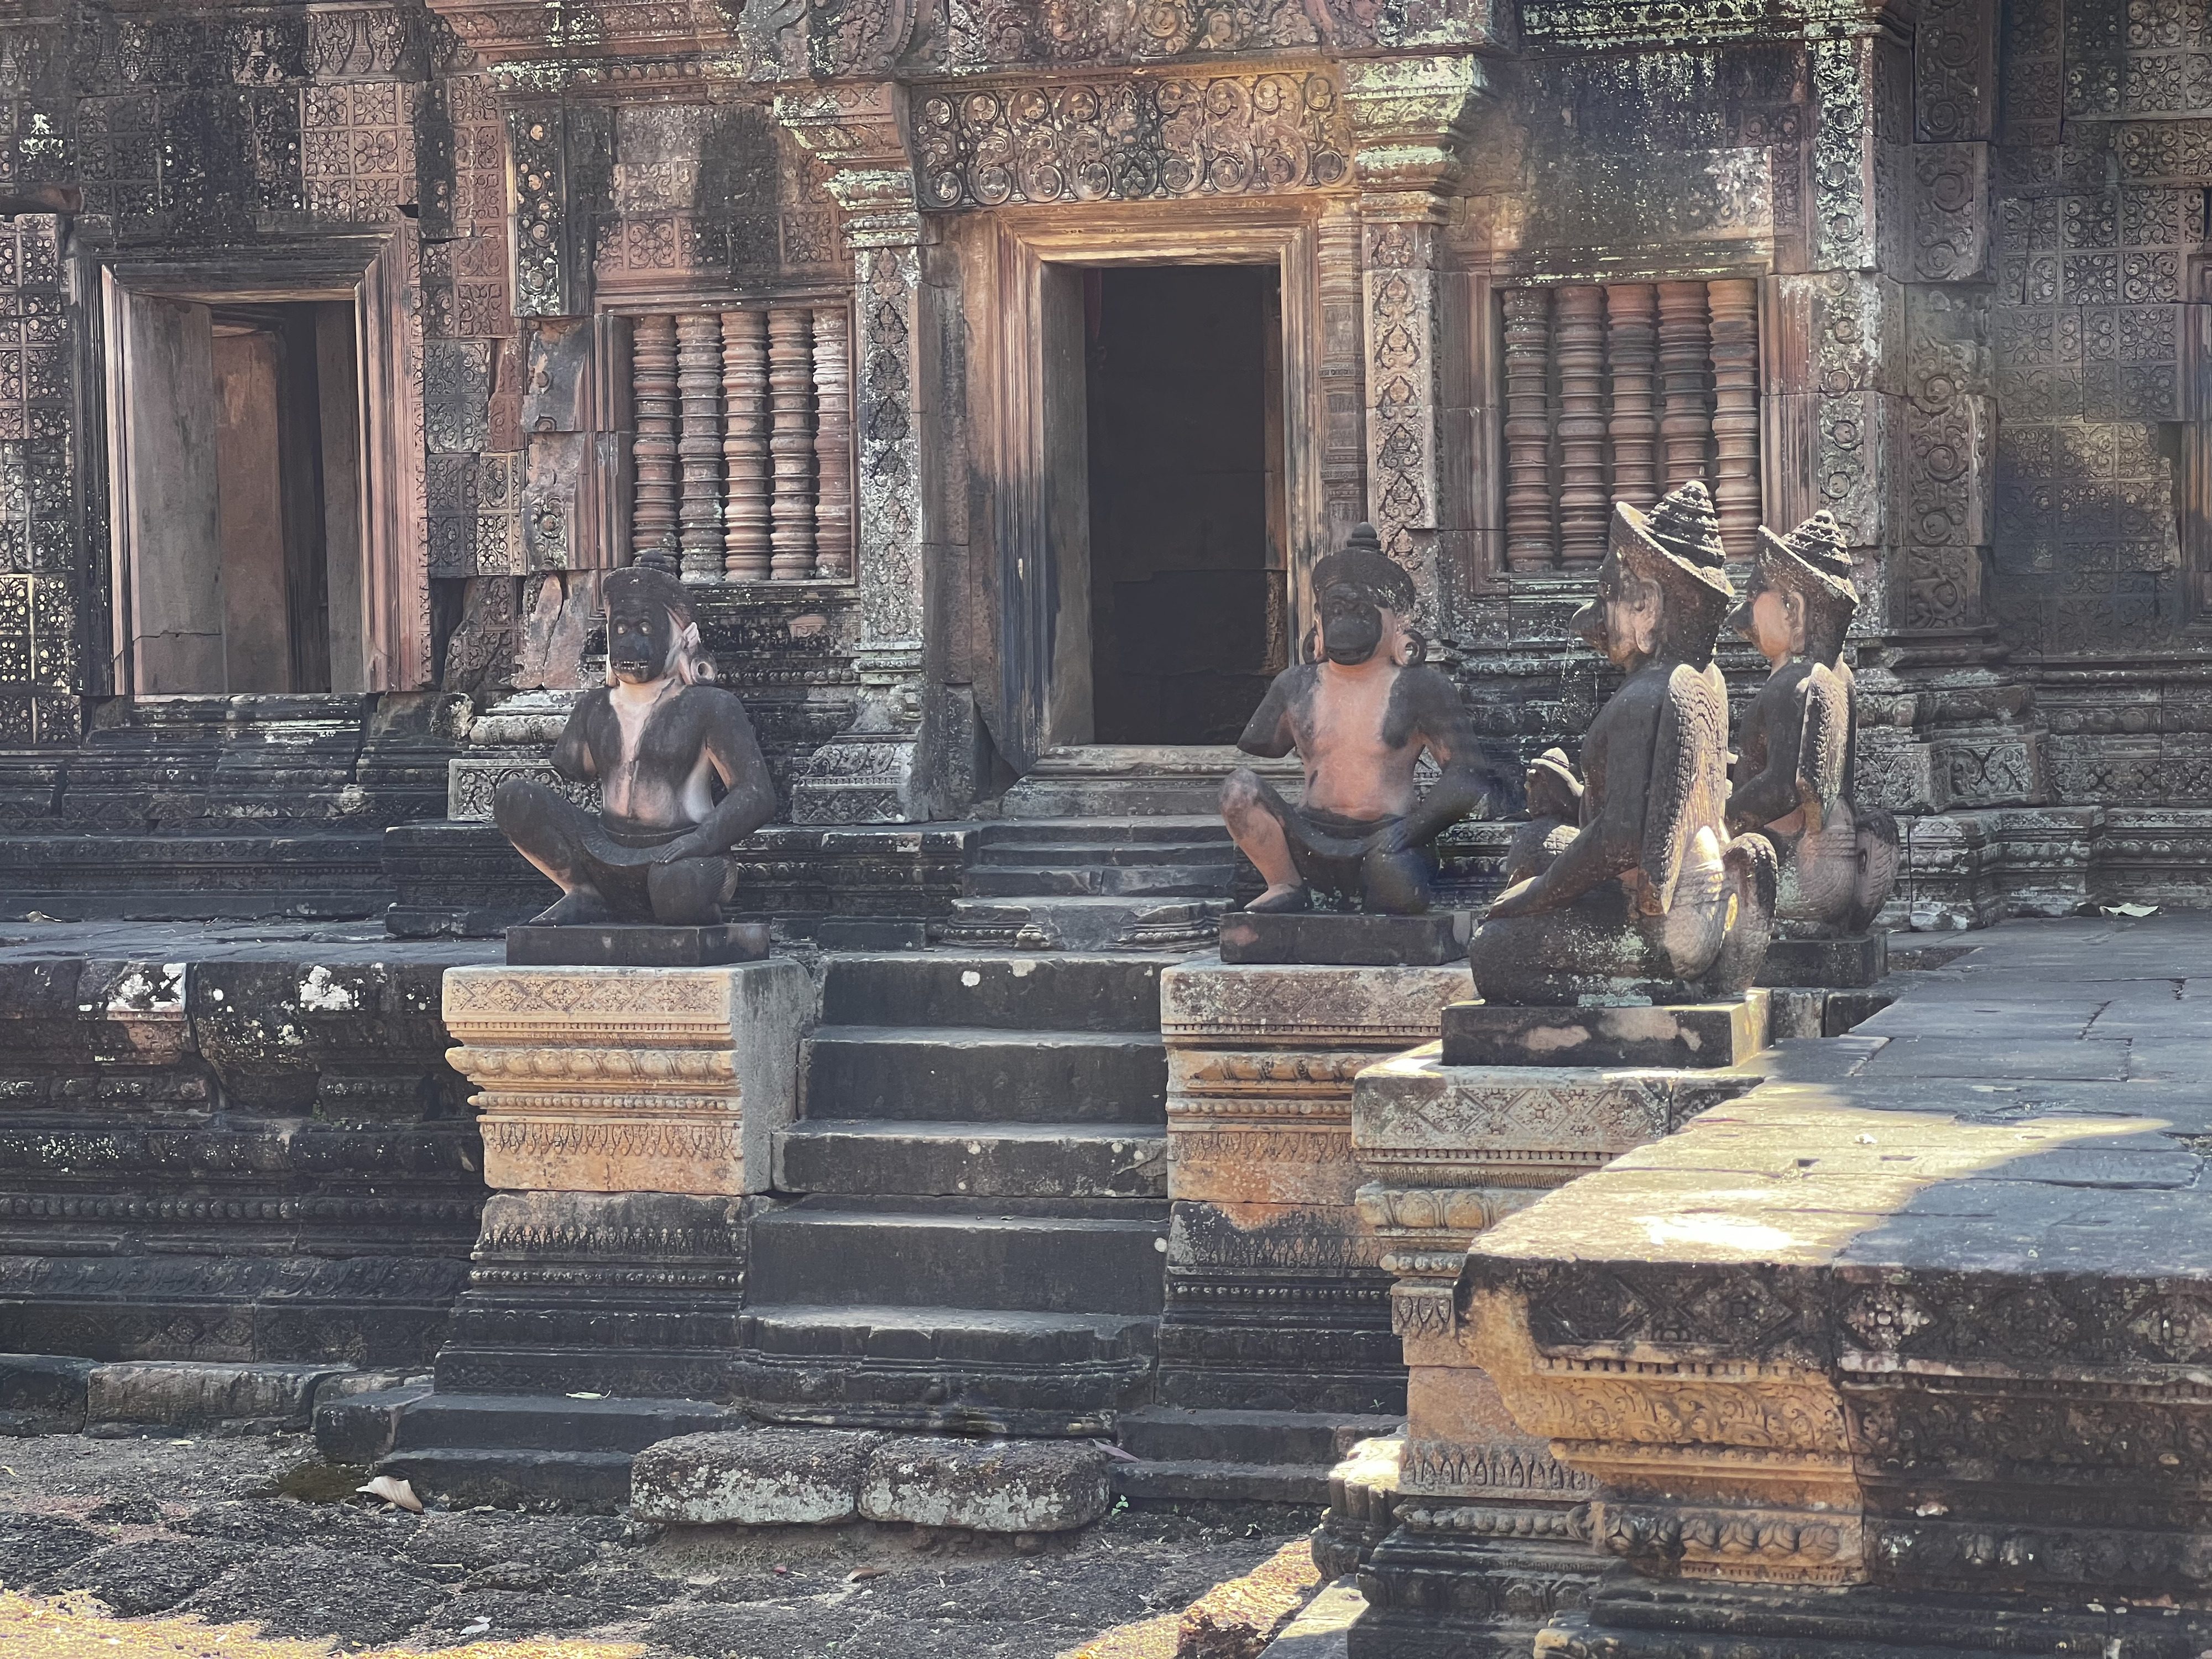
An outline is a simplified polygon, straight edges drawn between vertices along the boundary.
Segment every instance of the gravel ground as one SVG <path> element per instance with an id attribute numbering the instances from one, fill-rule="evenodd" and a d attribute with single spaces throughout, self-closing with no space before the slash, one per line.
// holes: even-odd
<path id="1" fill-rule="evenodd" d="M 1113 1627 L 1181 1609 L 1219 1581 L 1245 1574 L 1316 1521 L 1312 1512 L 1270 1505 L 1128 1507 L 1080 1534 L 1025 1543 L 894 1527 L 659 1531 L 614 1518 L 475 1510 L 412 1516 L 344 1496 L 360 1475 L 322 1466 L 307 1437 L 198 1440 L 50 1437 L 0 1443 L 0 1586 L 50 1595 L 88 1589 L 122 1617 L 191 1613 L 213 1623 L 254 1621 L 270 1636 L 337 1638 L 343 1646 L 451 1646 L 470 1638 L 571 1635 L 642 1643 L 659 1659 L 1048 1659 Z"/>

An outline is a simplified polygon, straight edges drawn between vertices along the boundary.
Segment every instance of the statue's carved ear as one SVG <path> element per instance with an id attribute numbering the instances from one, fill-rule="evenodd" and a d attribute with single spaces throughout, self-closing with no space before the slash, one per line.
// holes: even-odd
<path id="1" fill-rule="evenodd" d="M 1412 629 L 1407 629 L 1402 631 L 1405 645 L 1404 653 L 1401 659 L 1401 665 L 1408 667 L 1422 665 L 1426 659 L 1428 643 L 1425 635 Z"/>

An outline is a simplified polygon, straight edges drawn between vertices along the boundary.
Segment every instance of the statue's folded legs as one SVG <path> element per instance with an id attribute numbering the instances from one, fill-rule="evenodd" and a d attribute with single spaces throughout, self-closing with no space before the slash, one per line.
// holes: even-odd
<path id="1" fill-rule="evenodd" d="M 684 836 L 684 829 L 619 829 L 584 811 L 546 785 L 524 779 L 508 779 L 494 793 L 494 820 L 528 860 L 565 890 L 563 897 L 533 920 L 538 925 L 583 924 L 646 916 L 664 926 L 710 926 L 720 921 L 720 906 L 734 885 L 735 866 L 727 856 L 696 854 L 659 862 L 654 856 Z"/>

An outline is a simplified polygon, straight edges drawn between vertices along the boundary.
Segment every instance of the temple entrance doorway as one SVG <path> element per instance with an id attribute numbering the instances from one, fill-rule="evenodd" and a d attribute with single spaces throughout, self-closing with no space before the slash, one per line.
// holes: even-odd
<path id="1" fill-rule="evenodd" d="M 284 300 L 234 303 L 133 293 L 112 286 L 108 323 L 112 460 L 117 541 L 117 680 L 139 696 L 360 691 L 363 685 L 360 382 L 356 307 L 350 301 Z"/>
<path id="2" fill-rule="evenodd" d="M 1115 265 L 1083 270 L 1083 409 L 1085 441 L 1091 742 L 1102 744 L 1188 745 L 1233 744 L 1287 656 L 1280 278 L 1274 264 Z"/>

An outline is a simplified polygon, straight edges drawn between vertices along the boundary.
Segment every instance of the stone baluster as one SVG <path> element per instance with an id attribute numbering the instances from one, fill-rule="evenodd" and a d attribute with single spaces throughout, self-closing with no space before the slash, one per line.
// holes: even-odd
<path id="1" fill-rule="evenodd" d="M 1601 289 L 1591 284 L 1561 287 L 1556 296 L 1555 356 L 1559 372 L 1560 411 L 1557 424 L 1561 459 L 1559 547 L 1563 563 L 1595 564 L 1605 556 L 1610 507 L 1605 456 L 1606 420 Z"/>
<path id="2" fill-rule="evenodd" d="M 720 327 L 715 313 L 682 314 L 676 324 L 680 428 L 678 451 L 681 471 L 681 496 L 679 515 L 682 578 L 688 582 L 713 582 L 724 575 L 724 550 L 720 509 L 722 441 L 720 418 Z"/>
<path id="3" fill-rule="evenodd" d="M 813 375 L 810 336 L 811 313 L 803 307 L 777 307 L 769 313 L 769 383 L 773 419 L 770 447 L 774 474 L 771 577 L 775 580 L 804 579 L 813 575 L 815 558 Z"/>
<path id="4" fill-rule="evenodd" d="M 634 325 L 632 381 L 635 421 L 633 458 L 635 479 L 631 540 L 633 553 L 651 550 L 678 528 L 679 502 L 678 360 L 675 319 L 665 314 L 636 318 Z"/>
<path id="5" fill-rule="evenodd" d="M 1708 283 L 1711 319 L 1711 354 L 1714 392 L 1713 430 L 1715 454 L 1713 492 L 1723 543 L 1730 559 L 1747 560 L 1752 556 L 1762 508 L 1759 449 L 1759 351 L 1756 283 L 1748 280 L 1726 280 Z"/>
<path id="6" fill-rule="evenodd" d="M 1708 381 L 1710 355 L 1706 284 L 1700 280 L 1658 283 L 1658 365 L 1664 393 L 1664 411 L 1661 421 L 1664 486 L 1668 491 L 1692 480 L 1706 480 L 1711 420 Z"/>
<path id="7" fill-rule="evenodd" d="M 842 302 L 817 307 L 813 312 L 813 364 L 817 421 L 815 444 L 817 575 L 840 580 L 852 574 L 854 513 L 853 493 L 849 330 L 848 308 Z"/>
<path id="8" fill-rule="evenodd" d="M 1551 567 L 1555 556 L 1550 477 L 1551 414 L 1548 396 L 1551 296 L 1547 289 L 1522 288 L 1504 291 L 1507 478 L 1505 502 L 1507 562 L 1513 570 L 1531 570 Z"/>
<path id="9" fill-rule="evenodd" d="M 760 308 L 727 312 L 722 314 L 725 424 L 722 442 L 728 487 L 724 514 L 725 568 L 729 580 L 766 580 L 771 573 L 771 508 L 767 313 Z"/>
<path id="10" fill-rule="evenodd" d="M 1612 493 L 1614 499 L 1648 510 L 1660 496 L 1657 465 L 1659 417 L 1655 384 L 1656 343 L 1656 297 L 1652 283 L 1618 283 L 1607 286 L 1607 351 L 1611 398 Z"/>

